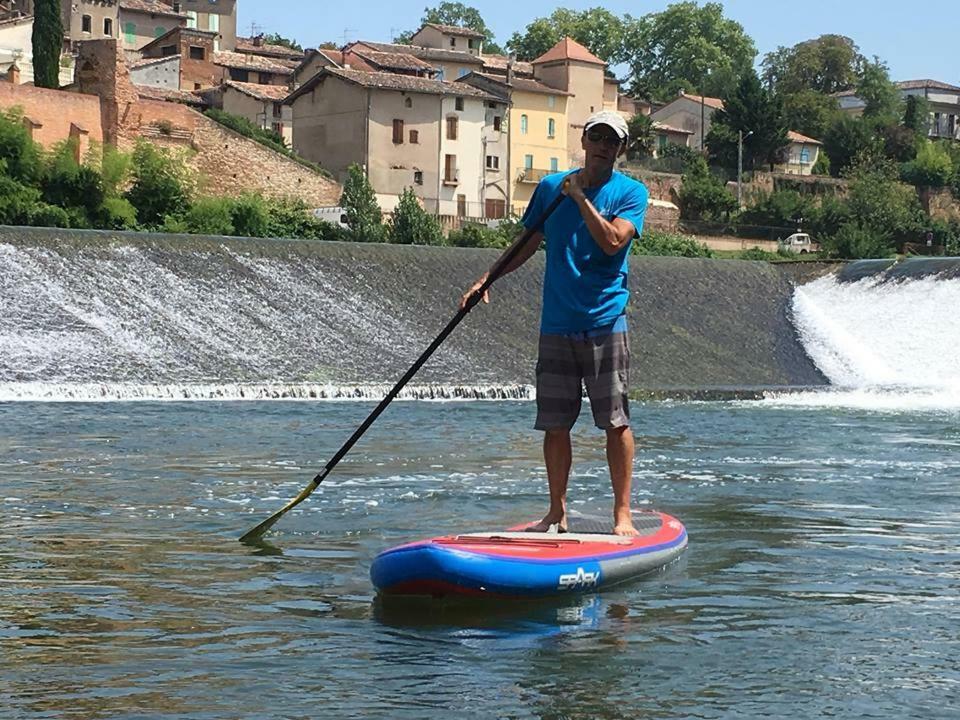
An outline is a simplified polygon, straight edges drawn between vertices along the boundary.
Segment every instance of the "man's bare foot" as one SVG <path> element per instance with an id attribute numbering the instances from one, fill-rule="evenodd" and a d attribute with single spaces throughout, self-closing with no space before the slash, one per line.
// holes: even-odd
<path id="1" fill-rule="evenodd" d="M 545 533 L 553 531 L 561 533 L 567 532 L 567 522 L 565 516 L 561 516 L 556 518 L 548 515 L 539 522 L 526 528 L 525 531 L 530 532 L 538 532 Z"/>
<path id="2" fill-rule="evenodd" d="M 631 537 L 639 536 L 639 531 L 634 527 L 629 511 L 625 517 L 617 518 L 613 529 L 613 535 Z"/>

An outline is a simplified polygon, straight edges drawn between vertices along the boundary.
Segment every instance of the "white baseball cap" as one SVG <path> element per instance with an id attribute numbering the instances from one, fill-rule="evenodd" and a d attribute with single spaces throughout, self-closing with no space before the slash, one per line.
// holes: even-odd
<path id="1" fill-rule="evenodd" d="M 618 113 L 607 110 L 593 113 L 587 120 L 584 127 L 584 132 L 590 130 L 592 126 L 601 125 L 606 125 L 615 131 L 622 141 L 628 139 L 628 126 L 626 120 Z"/>

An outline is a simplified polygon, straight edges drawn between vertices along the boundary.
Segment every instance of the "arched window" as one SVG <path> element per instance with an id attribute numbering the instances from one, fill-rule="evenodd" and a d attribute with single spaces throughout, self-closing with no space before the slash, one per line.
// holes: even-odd
<path id="1" fill-rule="evenodd" d="M 405 107 L 408 108 L 412 108 L 412 98 L 408 97 L 405 100 Z"/>
<path id="2" fill-rule="evenodd" d="M 528 117 L 526 114 L 522 114 L 520 120 L 520 130 L 521 134 L 527 134 L 528 130 Z"/>
<path id="3" fill-rule="evenodd" d="M 548 118 L 548 138 L 555 138 L 556 130 L 556 124 L 554 118 Z"/>

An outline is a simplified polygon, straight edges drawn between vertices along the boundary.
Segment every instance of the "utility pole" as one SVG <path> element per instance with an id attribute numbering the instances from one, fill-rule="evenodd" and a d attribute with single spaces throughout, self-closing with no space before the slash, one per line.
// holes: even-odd
<path id="1" fill-rule="evenodd" d="M 743 141 L 754 133 L 750 130 L 745 136 L 742 130 L 738 130 L 738 159 L 737 182 L 737 194 L 738 210 L 742 208 L 742 183 L 743 149 Z"/>

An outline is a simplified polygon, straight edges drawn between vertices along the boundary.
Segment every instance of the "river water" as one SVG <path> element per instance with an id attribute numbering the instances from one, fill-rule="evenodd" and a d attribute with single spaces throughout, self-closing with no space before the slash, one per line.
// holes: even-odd
<path id="1" fill-rule="evenodd" d="M 944 406 L 891 410 L 850 401 L 850 395 L 821 393 L 755 402 L 642 404 L 634 407 L 638 447 L 634 496 L 639 507 L 657 507 L 684 520 L 691 538 L 686 554 L 662 572 L 619 589 L 561 604 L 383 607 L 374 599 L 367 573 L 374 554 L 397 543 L 441 533 L 498 528 L 537 517 L 544 509 L 545 478 L 529 401 L 395 402 L 309 500 L 283 518 L 262 550 L 242 546 L 236 538 L 299 492 L 373 407 L 369 402 L 0 403 L 0 718 L 448 718 L 452 712 L 468 718 L 774 717 L 955 718 L 960 712 L 960 482 L 960 411 Z M 598 433 L 583 419 L 576 429 L 572 508 L 589 516 L 609 513 L 610 493 Z"/>

